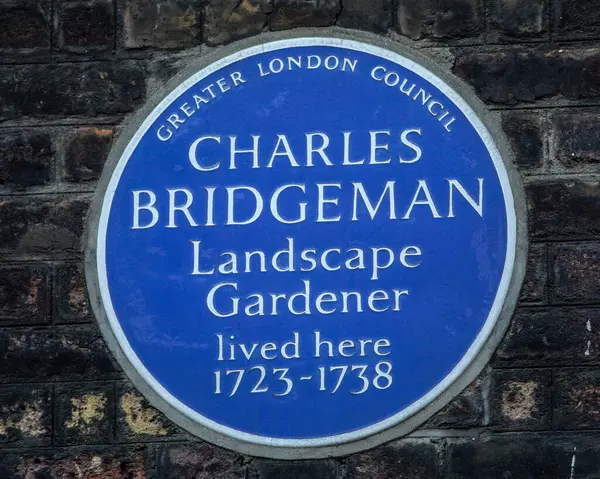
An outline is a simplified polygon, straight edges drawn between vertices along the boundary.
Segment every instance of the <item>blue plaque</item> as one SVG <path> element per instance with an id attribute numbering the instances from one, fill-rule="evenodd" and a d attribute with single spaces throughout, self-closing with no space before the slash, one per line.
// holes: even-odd
<path id="1" fill-rule="evenodd" d="M 94 308 L 110 347 L 128 374 L 154 405 L 194 434 L 240 451 L 276 457 L 314 457 L 358 450 L 410 431 L 459 393 L 483 367 L 505 329 L 522 280 L 523 226 L 516 204 L 522 194 L 510 171 L 498 134 L 462 86 L 410 52 L 382 47 L 368 37 L 317 37 L 305 35 L 231 47 L 175 81 L 169 90 L 141 112 L 120 138 L 102 179 L 90 229 L 87 272 Z"/>

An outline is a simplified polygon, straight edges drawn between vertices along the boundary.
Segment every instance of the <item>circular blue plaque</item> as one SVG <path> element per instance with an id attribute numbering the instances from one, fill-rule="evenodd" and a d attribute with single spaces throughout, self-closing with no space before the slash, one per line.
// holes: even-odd
<path id="1" fill-rule="evenodd" d="M 349 38 L 304 36 L 233 48 L 188 74 L 139 115 L 114 149 L 100 187 L 89 242 L 88 279 L 98 318 L 109 345 L 134 382 L 160 410 L 193 433 L 235 449 L 262 455 L 304 457 L 348 452 L 342 446 L 353 442 L 358 450 L 412 429 L 456 395 L 482 368 L 505 329 L 523 276 L 514 263 L 523 256 L 515 204 L 515 189 L 494 135 L 453 80 L 445 79 L 412 54 Z"/>

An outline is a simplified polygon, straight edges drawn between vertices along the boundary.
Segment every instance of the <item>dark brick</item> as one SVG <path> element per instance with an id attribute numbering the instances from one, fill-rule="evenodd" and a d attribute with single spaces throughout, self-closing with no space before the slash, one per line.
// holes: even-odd
<path id="1" fill-rule="evenodd" d="M 408 442 L 404 441 L 388 444 L 368 452 L 352 455 L 347 460 L 347 479 L 396 479 L 400 478 L 421 479 L 428 479 L 442 477 L 437 457 L 437 451 L 435 445 L 427 443 Z"/>
<path id="2" fill-rule="evenodd" d="M 80 253 L 82 248 L 81 239 L 88 208 L 88 201 L 84 199 L 71 199 L 61 198 L 53 199 L 25 197 L 0 200 L 0 254 L 44 256 L 50 256 L 58 254 L 75 254 Z"/>
<path id="3" fill-rule="evenodd" d="M 28 187 L 52 185 L 54 178 L 54 146 L 49 133 L 29 130 L 23 130 L 16 132 L 8 132 L 0 136 L 0 188 L 7 189 L 22 190 Z"/>
<path id="4" fill-rule="evenodd" d="M 73 445 L 106 443 L 111 442 L 113 434 L 112 421 L 115 409 L 114 392 L 114 385 L 110 383 L 71 383 L 56 386 L 55 420 L 56 428 L 55 436 L 57 445 Z"/>
<path id="5" fill-rule="evenodd" d="M 119 370 L 110 355 L 99 332 L 95 327 L 81 326 L 76 328 L 69 326 L 50 329 L 18 329 L 0 330 L 0 382 L 28 381 L 75 380 L 107 379 L 120 377 Z"/>
<path id="6" fill-rule="evenodd" d="M 489 103 L 511 105 L 519 103 L 529 103 L 546 98 L 561 96 L 569 100 L 597 100 L 600 96 L 600 49 L 589 48 L 580 50 L 552 50 L 548 51 L 536 50 L 513 50 L 488 53 L 473 53 L 459 56 L 456 60 L 453 70 L 455 74 L 472 84 L 481 99 Z"/>
<path id="7" fill-rule="evenodd" d="M 280 461 L 256 460 L 253 465 L 257 469 L 260 479 L 278 479 L 284 477 L 287 479 L 310 479 L 314 478 L 325 479 L 336 479 L 340 474 L 340 467 L 338 463 L 331 460 L 286 462 Z"/>
<path id="8" fill-rule="evenodd" d="M 85 52 L 90 49 L 112 50 L 115 42 L 115 20 L 113 0 L 61 0 L 55 4 L 55 11 L 57 30 L 57 46 L 59 50 L 78 52 Z"/>
<path id="9" fill-rule="evenodd" d="M 498 479 L 553 478 L 570 477 L 573 445 L 570 450 L 560 444 L 553 445 L 550 441 L 537 437 L 509 437 L 505 436 L 450 444 L 448 448 L 449 477 L 453 479 Z"/>
<path id="10" fill-rule="evenodd" d="M 5 0 L 0 3 L 0 51 L 7 49 L 43 49 L 49 51 L 51 42 L 51 28 L 50 24 L 51 0 Z"/>
<path id="11" fill-rule="evenodd" d="M 244 465 L 242 457 L 236 454 L 206 443 L 189 444 L 178 444 L 165 446 L 160 459 L 160 473 L 158 477 L 162 479 L 179 479 L 186 478 L 209 479 L 223 479 L 246 478 L 248 470 Z"/>
<path id="12" fill-rule="evenodd" d="M 556 429 L 596 429 L 600 427 L 600 370 L 578 370 L 569 369 L 555 373 L 554 384 L 555 397 L 553 422 Z"/>
<path id="13" fill-rule="evenodd" d="M 215 45 L 227 43 L 237 39 L 255 35 L 261 32 L 266 25 L 268 9 L 267 0 L 209 0 L 206 11 L 205 36 L 206 42 L 211 45 Z"/>
<path id="14" fill-rule="evenodd" d="M 200 43 L 202 28 L 202 8 L 203 0 L 132 0 L 125 3 L 124 26 L 124 43 L 126 48 L 136 49 L 148 47 L 170 49 L 184 48 Z"/>
<path id="15" fill-rule="evenodd" d="M 54 287 L 55 321 L 59 323 L 85 322 L 89 321 L 93 318 L 87 296 L 83 265 L 79 264 L 60 264 L 55 267 L 54 278 L 55 278 Z"/>
<path id="16" fill-rule="evenodd" d="M 530 236 L 535 240 L 581 240 L 597 238 L 600 234 L 600 190 L 599 182 L 576 180 L 554 180 L 530 184 L 526 188 L 528 199 Z"/>
<path id="17" fill-rule="evenodd" d="M 571 458 L 572 470 L 572 477 L 575 479 L 583 479 L 599 477 L 600 472 L 598 464 L 598 458 L 600 450 L 597 437 L 589 437 L 582 436 L 570 438 L 558 438 L 551 441 L 553 453 L 558 455 L 563 460 Z M 573 458 L 575 458 L 575 462 L 573 465 Z"/>
<path id="18" fill-rule="evenodd" d="M 563 115 L 557 115 L 554 119 L 554 145 L 555 157 L 561 166 L 570 169 L 582 169 L 586 167 L 596 167 L 600 162 L 600 116 L 596 114 L 565 114 Z"/>
<path id="19" fill-rule="evenodd" d="M 78 63 L 74 64 L 9 66 L 0 67 L 0 104 L 4 105 L 0 113 L 0 120 L 13 119 L 25 116 L 41 117 L 46 118 L 52 116 L 77 115 L 89 116 L 123 114 L 131 111 L 143 100 L 145 92 L 144 70 L 137 62 Z"/>
<path id="20" fill-rule="evenodd" d="M 522 303 L 541 304 L 547 303 L 547 290 L 548 276 L 547 253 L 547 245 L 539 244 L 530 245 L 529 255 L 527 263 L 527 270 L 522 289 L 520 299 Z"/>
<path id="21" fill-rule="evenodd" d="M 552 267 L 551 296 L 554 303 L 600 303 L 600 242 L 591 244 L 559 244 L 550 246 L 550 254 Z"/>
<path id="22" fill-rule="evenodd" d="M 491 425 L 503 430 L 538 430 L 549 429 L 551 425 L 552 409 L 551 387 L 552 379 L 551 370 L 535 369 L 533 370 L 497 370 L 492 373 L 492 381 L 490 398 L 491 410 Z"/>
<path id="23" fill-rule="evenodd" d="M 540 168 L 543 164 L 544 148 L 544 133 L 545 129 L 542 118 L 539 114 L 533 113 L 512 113 L 507 113 L 502 116 L 502 126 L 505 133 L 508 138 L 514 154 L 517 167 L 521 172 L 526 172 Z"/>
<path id="24" fill-rule="evenodd" d="M 83 182 L 98 179 L 108 156 L 112 143 L 114 131 L 109 128 L 105 128 L 84 127 L 76 130 L 69 139 L 65 152 L 64 179 L 69 182 Z"/>
<path id="25" fill-rule="evenodd" d="M 117 389 L 117 428 L 116 433 L 118 441 L 129 442 L 136 442 L 170 440 L 185 437 L 185 433 L 178 428 L 160 412 L 151 406 L 147 400 L 129 383 L 121 383 Z"/>
<path id="26" fill-rule="evenodd" d="M 481 5 L 478 0 L 398 0 L 397 21 L 397 28 L 399 33 L 415 40 L 426 38 L 437 40 L 447 40 L 478 37 L 483 31 Z"/>
<path id="27" fill-rule="evenodd" d="M 489 18 L 488 41 L 498 41 L 516 39 L 539 38 L 546 38 L 549 32 L 548 23 L 548 0 L 491 0 L 488 4 Z"/>
<path id="28" fill-rule="evenodd" d="M 386 32 L 391 25 L 392 21 L 392 0 L 354 0 L 350 2 L 344 2 L 342 10 L 337 21 L 337 25 L 346 28 L 351 28 L 363 30 L 367 30 L 380 33 Z"/>
<path id="29" fill-rule="evenodd" d="M 0 387 L 0 446 L 5 447 L 9 446 L 13 447 L 40 446 L 50 445 L 52 440 L 52 389 L 46 386 L 28 387 L 21 386 L 17 387 Z"/>
<path id="30" fill-rule="evenodd" d="M 0 267 L 0 325 L 15 324 L 45 324 L 51 321 L 50 301 L 51 293 L 48 267 L 44 265 L 25 265 L 21 266 L 10 266 Z"/>
<path id="31" fill-rule="evenodd" d="M 269 28 L 272 30 L 282 30 L 300 27 L 317 27 L 330 26 L 334 24 L 338 15 L 341 10 L 341 5 L 340 0 L 274 0 L 273 5 L 273 11 L 269 18 Z"/>
<path id="32" fill-rule="evenodd" d="M 557 61 L 556 55 L 546 56 L 537 51 L 522 52 L 508 51 L 489 53 L 474 53 L 457 57 L 453 70 L 455 74 L 472 84 L 480 98 L 485 102 L 503 104 L 515 104 L 519 102 L 531 102 L 546 97 L 557 95 L 559 92 L 555 73 Z"/>
<path id="33" fill-rule="evenodd" d="M 596 364 L 600 362 L 600 310 L 589 308 L 559 308 L 553 309 L 533 309 L 519 310 L 513 319 L 509 331 L 500 346 L 496 355 L 498 365 L 523 366 L 575 365 Z"/>
<path id="34" fill-rule="evenodd" d="M 597 0 L 555 0 L 554 5 L 554 16 L 555 32 L 557 37 L 563 39 L 584 39 L 597 37 L 600 33 L 600 13 Z"/>
<path id="35" fill-rule="evenodd" d="M 478 379 L 467 388 L 439 412 L 426 422 L 421 429 L 426 429 L 449 428 L 456 429 L 477 427 L 482 425 L 484 412 L 483 399 L 481 388 L 482 379 Z"/>
<path id="36" fill-rule="evenodd" d="M 108 448 L 104 447 L 63 449 L 63 448 L 23 451 L 0 454 L 0 476 L 4 479 L 70 479 L 74 478 L 97 479 L 145 479 L 151 477 L 151 463 L 149 452 L 142 448 L 131 449 L 119 446 L 112 446 Z"/>
<path id="37" fill-rule="evenodd" d="M 600 49 L 594 48 L 589 48 L 580 50 L 559 50 L 559 70 L 550 72 L 558 83 L 558 91 L 566 98 L 572 100 L 597 100 L 600 96 Z"/>

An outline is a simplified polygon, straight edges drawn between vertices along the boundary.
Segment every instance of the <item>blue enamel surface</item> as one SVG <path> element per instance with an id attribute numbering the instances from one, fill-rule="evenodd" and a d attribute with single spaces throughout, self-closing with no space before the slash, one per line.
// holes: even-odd
<path id="1" fill-rule="evenodd" d="M 351 432 L 372 425 L 404 410 L 441 382 L 464 356 L 485 323 L 498 290 L 507 253 L 507 216 L 500 182 L 489 152 L 463 113 L 431 83 L 405 68 L 371 54 L 324 46 L 304 46 L 262 53 L 222 68 L 180 95 L 154 122 L 132 153 L 115 191 L 106 234 L 107 282 L 114 310 L 130 346 L 158 383 L 183 404 L 216 423 L 254 435 L 288 439 L 316 438 Z M 231 295 L 243 298 L 252 293 L 264 293 L 269 311 L 272 293 L 292 294 L 303 290 L 303 280 L 309 280 L 314 297 L 322 292 L 361 291 L 364 312 L 323 314 L 293 315 L 281 303 L 279 315 L 216 317 L 207 310 L 207 292 L 219 282 L 236 282 L 239 290 L 222 289 L 215 304 L 223 312 L 231 309 Z M 422 250 L 417 268 L 404 268 L 397 261 L 373 282 L 369 270 L 300 271 L 299 251 L 308 250 L 390 247 L 397 253 L 410 244 Z M 297 263 L 295 272 L 257 271 L 235 274 L 192 275 L 193 250 L 191 241 L 201 241 L 202 269 L 218 265 L 223 251 L 238 253 L 242 270 L 244 252 L 262 250 L 269 257 L 286 246 L 293 237 Z M 217 360 L 217 333 L 245 344 L 290 341 L 296 331 L 300 338 L 300 359 Z M 371 70 L 380 64 L 441 100 L 455 119 L 450 132 L 418 102 L 372 78 Z M 184 122 L 167 142 L 158 140 L 156 132 L 186 102 L 196 108 L 192 95 L 220 78 L 229 78 L 232 72 L 241 72 L 246 82 L 212 99 Z M 330 341 L 388 338 L 392 345 L 388 356 L 314 358 L 314 331 Z M 254 186 L 265 198 L 265 211 L 255 223 L 243 226 L 226 226 L 226 186 Z M 355 372 L 349 372 L 336 393 L 331 393 L 338 375 L 327 375 L 327 391 L 319 391 L 319 367 L 366 365 L 371 380 L 375 363 L 391 362 L 393 382 L 387 390 L 371 387 L 362 394 L 351 394 L 362 386 Z M 273 168 L 265 168 L 278 134 L 285 134 L 301 166 L 305 164 L 306 132 L 325 132 L 331 141 L 327 151 L 335 166 L 327 166 L 316 157 L 314 167 L 293 167 L 285 157 L 276 159 Z M 357 60 L 356 71 L 295 69 L 261 77 L 256 64 L 268 65 L 271 59 L 302 55 L 334 56 Z M 362 203 L 358 208 L 359 221 L 352 221 L 353 183 L 360 182 L 375 201 L 388 181 L 395 181 L 397 220 L 391 220 L 386 200 L 373 220 Z M 389 153 L 379 149 L 378 158 L 392 157 L 391 164 L 342 166 L 344 132 L 352 132 L 352 160 L 369 157 L 369 131 L 390 130 Z M 132 230 L 133 190 L 155 191 L 160 221 L 152 228 Z M 178 228 L 168 228 L 168 188 L 187 188 L 195 194 L 190 210 L 200 227 L 191 227 L 181 213 L 177 213 Z M 250 147 L 250 135 L 261 135 L 260 168 L 251 168 L 250 154 L 234 170 L 228 169 L 229 135 L 237 136 L 240 147 Z M 448 218 L 449 179 L 457 179 L 475 199 L 478 188 L 477 178 L 484 178 L 483 218 L 459 195 L 455 196 L 455 218 Z M 280 210 L 285 219 L 298 217 L 299 202 L 306 201 L 306 222 L 282 225 L 268 211 L 268 200 L 277 186 L 292 184 L 306 184 L 306 193 L 294 188 L 281 195 Z M 376 290 L 408 290 L 400 311 L 372 312 L 366 306 L 366 296 Z M 339 197 L 339 206 L 325 206 L 327 216 L 342 215 L 339 222 L 317 223 L 317 183 L 340 183 L 341 189 L 327 189 L 327 195 Z M 204 166 L 221 160 L 220 168 L 206 173 L 193 168 L 188 159 L 189 146 L 197 137 L 220 136 L 223 142 L 205 142 L 199 148 Z M 420 180 L 425 180 L 442 218 L 434 218 L 428 205 L 415 205 L 410 219 L 403 219 Z M 409 157 L 415 153 L 400 142 L 401 131 L 421 128 L 421 138 L 412 137 L 423 150 L 423 158 L 412 164 L 399 164 L 398 153 Z M 253 210 L 253 200 L 247 193 L 236 196 L 236 215 L 246 219 Z M 215 187 L 214 227 L 201 226 L 206 223 L 206 187 Z M 286 386 L 272 370 L 285 367 L 295 386 L 287 396 L 277 396 Z M 260 375 L 254 366 L 265 366 L 268 392 L 250 393 Z M 225 376 L 227 370 L 247 370 L 237 392 L 229 397 L 236 373 Z M 222 371 L 222 394 L 215 394 L 215 371 Z M 341 257 L 333 254 L 331 262 L 336 267 Z"/>

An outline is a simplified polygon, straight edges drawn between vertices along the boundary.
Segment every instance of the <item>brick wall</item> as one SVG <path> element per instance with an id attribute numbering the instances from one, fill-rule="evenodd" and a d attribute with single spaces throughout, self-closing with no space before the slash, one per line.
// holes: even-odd
<path id="1" fill-rule="evenodd" d="M 0 0 L 0 478 L 277 478 L 576 478 L 600 477 L 600 64 L 600 0 Z M 531 247 L 528 272 L 518 311 L 494 359 L 475 383 L 413 435 L 368 452 L 336 460 L 285 462 L 244 457 L 195 440 L 152 409 L 128 382 L 106 349 L 88 306 L 82 272 L 82 236 L 89 202 L 111 145 L 125 119 L 191 58 L 238 38 L 302 26 L 336 26 L 373 31 L 394 39 L 402 37 L 471 85 L 490 109 L 497 111 L 516 154 L 517 165 L 527 189 Z"/>

